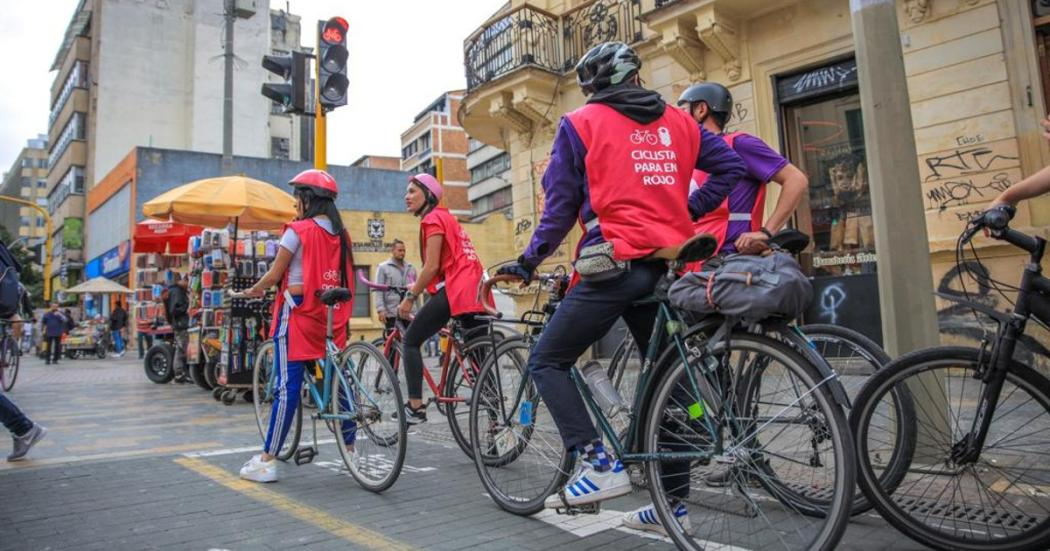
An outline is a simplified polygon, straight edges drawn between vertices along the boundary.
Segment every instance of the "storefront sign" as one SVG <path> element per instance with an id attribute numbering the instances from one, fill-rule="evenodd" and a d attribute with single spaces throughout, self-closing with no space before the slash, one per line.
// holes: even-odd
<path id="1" fill-rule="evenodd" d="M 852 58 L 836 63 L 792 75 L 777 78 L 777 92 L 780 103 L 786 103 L 826 94 L 848 90 L 857 86 L 858 78 L 856 60 Z"/>
<path id="2" fill-rule="evenodd" d="M 123 241 L 118 246 L 113 248 L 92 260 L 86 265 L 86 275 L 88 279 L 101 276 L 112 279 L 126 273 L 130 270 L 130 241 Z"/>

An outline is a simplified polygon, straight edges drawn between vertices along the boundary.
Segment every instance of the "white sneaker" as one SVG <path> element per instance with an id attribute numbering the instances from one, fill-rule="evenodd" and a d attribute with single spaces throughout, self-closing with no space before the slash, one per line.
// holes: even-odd
<path id="1" fill-rule="evenodd" d="M 619 459 L 613 462 L 613 470 L 598 473 L 588 461 L 583 461 L 576 473 L 561 491 L 548 497 L 545 501 L 545 507 L 552 509 L 598 502 L 632 493 L 630 478 Z"/>
<path id="2" fill-rule="evenodd" d="M 626 513 L 623 518 L 623 525 L 629 528 L 654 532 L 659 534 L 666 535 L 666 530 L 662 524 L 653 505 L 649 504 L 631 512 Z M 687 510 L 683 503 L 674 507 L 673 514 L 680 525 L 685 531 L 689 531 L 691 528 Z"/>
<path id="3" fill-rule="evenodd" d="M 240 471 L 240 478 L 251 481 L 260 482 L 273 482 L 277 481 L 277 462 L 275 458 L 269 461 L 263 461 L 260 455 L 255 455 L 243 465 Z"/>

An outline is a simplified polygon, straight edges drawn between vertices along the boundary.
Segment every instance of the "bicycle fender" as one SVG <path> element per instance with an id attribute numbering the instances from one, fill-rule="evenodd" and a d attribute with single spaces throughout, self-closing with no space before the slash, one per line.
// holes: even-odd
<path id="1" fill-rule="evenodd" d="M 778 332 L 786 337 L 792 346 L 802 354 L 804 358 L 816 368 L 822 380 L 828 380 L 828 387 L 834 400 L 840 407 L 847 408 L 851 407 L 849 398 L 842 383 L 837 374 L 824 357 L 819 354 L 810 344 L 809 340 L 805 337 L 793 326 L 778 327 Z"/>

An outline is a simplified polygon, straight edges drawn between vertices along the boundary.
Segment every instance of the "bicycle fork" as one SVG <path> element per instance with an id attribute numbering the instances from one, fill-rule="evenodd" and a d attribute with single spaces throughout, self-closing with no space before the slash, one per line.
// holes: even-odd
<path id="1" fill-rule="evenodd" d="M 983 373 L 978 370 L 977 377 L 986 384 L 979 400 L 975 417 L 969 432 L 953 445 L 949 457 L 956 464 L 973 464 L 979 461 L 1005 381 L 1009 363 L 1012 357 L 1016 342 L 1017 335 L 1023 332 L 1024 318 L 1019 319 L 1015 318 L 1010 321 L 1005 329 L 1005 333 L 994 351 L 990 363 L 990 369 Z"/>

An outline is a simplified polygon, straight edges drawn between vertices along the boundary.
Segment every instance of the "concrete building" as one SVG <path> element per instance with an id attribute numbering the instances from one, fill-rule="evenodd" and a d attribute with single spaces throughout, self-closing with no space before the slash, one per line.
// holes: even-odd
<path id="1" fill-rule="evenodd" d="M 411 173 L 427 172 L 436 175 L 444 183 L 444 196 L 441 203 L 454 215 L 467 216 L 472 215 L 468 194 L 470 175 L 467 167 L 468 137 L 457 119 L 463 95 L 463 90 L 444 93 L 424 109 L 414 118 L 413 125 L 401 135 L 402 154 L 401 159 L 401 170 Z M 440 175 L 437 171 L 439 158 L 443 169 Z"/>
<path id="2" fill-rule="evenodd" d="M 223 0 L 168 0 L 160 3 L 126 0 L 82 0 L 74 13 L 51 68 L 56 73 L 51 96 L 48 190 L 55 223 L 54 285 L 57 290 L 80 279 L 83 264 L 104 252 L 64 240 L 74 233 L 60 228 L 82 226 L 84 215 L 84 193 L 119 163 L 129 149 L 137 145 L 221 152 L 223 131 Z M 240 155 L 296 158 L 302 150 L 301 132 L 292 118 L 271 113 L 271 102 L 258 92 L 268 75 L 259 62 L 264 54 L 299 47 L 299 18 L 270 10 L 268 1 L 254 1 L 255 10 L 235 22 L 234 152 Z M 67 277 L 58 277 L 62 268 Z"/>
<path id="3" fill-rule="evenodd" d="M 270 140 L 268 157 L 276 159 L 295 160 L 311 159 L 313 155 L 313 118 L 285 113 L 280 106 L 271 103 L 270 108 L 269 128 Z M 270 52 L 274 55 L 287 55 L 294 51 L 311 51 L 301 46 L 301 17 L 281 10 L 270 9 Z M 279 76 L 267 73 L 267 78 L 275 82 L 279 80 Z"/>
<path id="4" fill-rule="evenodd" d="M 363 155 L 352 163 L 351 167 L 371 168 L 387 170 L 401 170 L 401 159 L 398 157 L 374 155 Z"/>
<path id="5" fill-rule="evenodd" d="M 0 195 L 15 197 L 47 207 L 47 135 L 38 135 L 37 138 L 27 140 L 25 145 L 9 170 L 4 173 L 0 187 Z M 0 225 L 6 228 L 12 239 L 25 238 L 29 246 L 46 238 L 46 227 L 44 218 L 34 209 L 13 203 L 0 201 Z"/>
<path id="6" fill-rule="evenodd" d="M 90 248 L 104 251 L 97 259 L 88 263 L 87 270 L 92 276 L 103 275 L 132 287 L 136 286 L 130 260 L 107 263 L 106 260 L 127 258 L 134 224 L 143 220 L 142 207 L 144 203 L 171 188 L 173 182 L 187 182 L 219 174 L 222 155 L 136 146 L 87 195 L 88 226 L 95 227 L 103 223 L 114 232 L 89 232 Z M 394 238 L 407 242 L 409 261 L 420 267 L 419 220 L 404 209 L 404 186 L 409 174 L 397 171 L 329 165 L 328 169 L 340 185 L 337 204 L 353 240 L 355 266 L 374 276 L 377 265 L 387 259 Z M 473 237 L 481 259 L 486 266 L 506 258 L 502 248 L 510 239 L 510 222 L 503 217 L 491 217 L 480 224 L 464 223 L 464 229 Z M 236 172 L 281 186 L 296 174 L 312 166 L 307 162 L 237 156 L 233 159 Z M 355 333 L 369 339 L 379 336 L 382 330 L 366 287 L 358 286 L 351 326 Z"/>
<path id="7" fill-rule="evenodd" d="M 849 1 L 845 0 L 601 0 L 586 2 L 563 0 L 515 0 L 466 38 L 465 55 L 468 86 L 458 118 L 472 137 L 510 152 L 516 251 L 524 248 L 543 208 L 542 179 L 558 118 L 586 101 L 575 81 L 574 64 L 592 45 L 612 39 L 630 43 L 643 59 L 642 80 L 672 104 L 693 81 L 712 80 L 729 86 L 736 102 L 729 127 L 761 137 L 809 174 L 810 191 L 794 223 L 815 239 L 803 262 L 815 277 L 816 298 L 806 321 L 843 323 L 880 338 L 878 311 L 870 297 L 877 296 L 875 252 Z M 1050 162 L 1050 155 L 1038 124 L 1050 105 L 1046 44 L 1050 44 L 1050 10 L 1041 2 L 1009 0 L 898 0 L 897 5 L 916 143 L 922 190 L 934 284 L 943 292 L 960 294 L 964 272 L 955 268 L 954 242 L 968 220 L 1002 190 Z M 976 243 L 985 264 L 995 278 L 1016 284 L 1024 258 L 1018 250 L 981 237 Z M 1050 197 L 1022 204 L 1014 223 L 1021 230 L 1046 236 L 1050 225 Z M 963 334 L 974 330 L 948 302 L 937 303 L 942 332 Z M 576 230 L 549 263 L 567 263 L 578 238 Z M 969 281 L 969 287 L 1001 309 L 1009 306 L 988 289 Z M 776 201 L 775 184 L 767 195 L 767 213 Z M 516 32 L 527 25 L 531 33 Z"/>
<path id="8" fill-rule="evenodd" d="M 497 212 L 503 213 L 509 216 L 511 214 L 512 194 L 510 175 L 511 162 L 509 154 L 502 150 L 474 139 L 469 139 L 467 164 L 470 175 L 470 185 L 468 189 L 468 198 L 471 204 L 472 216 L 475 219 Z"/>

